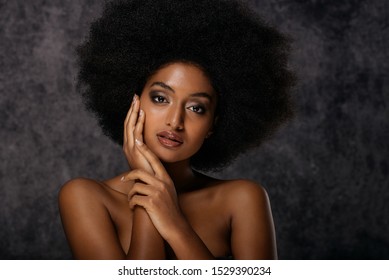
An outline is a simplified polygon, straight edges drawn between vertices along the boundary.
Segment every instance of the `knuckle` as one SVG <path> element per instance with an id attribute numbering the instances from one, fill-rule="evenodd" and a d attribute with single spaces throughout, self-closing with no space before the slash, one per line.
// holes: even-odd
<path id="1" fill-rule="evenodd" d="M 131 172 L 130 170 L 130 174 L 135 175 L 139 175 L 140 169 L 136 168 L 137 169 L 133 169 Z"/>
<path id="2" fill-rule="evenodd" d="M 154 195 L 154 196 L 156 199 L 160 199 L 162 196 L 162 194 L 160 190 L 156 190 L 155 194 Z"/>
<path id="3" fill-rule="evenodd" d="M 144 170 L 140 169 L 136 169 L 136 175 L 140 176 L 144 175 Z"/>
<path id="4" fill-rule="evenodd" d="M 158 192 L 159 191 L 161 191 L 165 189 L 166 187 L 164 183 L 162 182 L 160 182 L 156 184 Z"/>
<path id="5" fill-rule="evenodd" d="M 148 200 L 148 204 L 152 207 L 158 207 L 158 202 L 159 202 L 158 198 L 152 197 L 151 196 Z"/>

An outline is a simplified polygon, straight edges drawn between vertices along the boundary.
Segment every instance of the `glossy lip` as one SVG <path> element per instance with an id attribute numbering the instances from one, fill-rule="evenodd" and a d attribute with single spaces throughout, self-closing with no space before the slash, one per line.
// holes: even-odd
<path id="1" fill-rule="evenodd" d="M 162 131 L 157 134 L 158 139 L 161 144 L 166 147 L 170 148 L 174 148 L 179 146 L 183 144 L 183 140 L 182 137 L 171 131 Z"/>

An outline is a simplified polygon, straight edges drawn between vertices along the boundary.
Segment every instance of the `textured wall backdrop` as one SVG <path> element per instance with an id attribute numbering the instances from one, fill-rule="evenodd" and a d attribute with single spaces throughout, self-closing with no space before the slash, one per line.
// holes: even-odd
<path id="1" fill-rule="evenodd" d="M 360 1 L 314 0 L 252 0 L 253 7 L 267 20 L 295 38 L 292 65 L 298 73 L 300 80 L 294 94 L 298 105 L 298 116 L 261 148 L 241 157 L 218 177 L 245 177 L 261 182 L 268 190 L 272 204 L 278 239 L 279 257 L 285 259 L 372 259 L 389 258 L 389 208 L 388 149 L 389 129 L 388 124 L 389 74 L 389 2 L 385 0 Z M 0 254 L 2 259 L 66 259 L 71 257 L 62 229 L 57 208 L 57 194 L 61 185 L 71 178 L 79 176 L 102 179 L 110 177 L 126 169 L 126 164 L 120 148 L 109 141 L 101 132 L 92 116 L 84 110 L 74 82 L 76 73 L 74 49 L 87 34 L 89 24 L 101 11 L 102 0 L 56 0 L 10 1 L 0 0 L 0 160 Z"/>

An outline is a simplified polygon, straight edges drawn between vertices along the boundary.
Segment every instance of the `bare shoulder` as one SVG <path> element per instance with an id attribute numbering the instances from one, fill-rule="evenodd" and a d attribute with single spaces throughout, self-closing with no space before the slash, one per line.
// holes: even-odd
<path id="1" fill-rule="evenodd" d="M 226 196 L 225 204 L 228 209 L 231 219 L 231 243 L 232 253 L 235 259 L 273 259 L 277 258 L 277 254 L 274 225 L 271 210 L 270 204 L 267 193 L 261 185 L 255 182 L 248 180 L 232 180 L 224 183 L 224 187 Z"/>
<path id="2" fill-rule="evenodd" d="M 59 193 L 59 210 L 63 227 L 69 244 L 75 258 L 80 259 L 118 259 L 123 257 L 122 246 L 118 238 L 115 225 L 115 221 L 112 215 L 120 201 L 114 198 L 113 191 L 106 187 L 103 182 L 91 179 L 83 178 L 75 178 L 65 183 L 62 187 Z M 124 201 L 127 201 L 126 196 Z"/>
<path id="3" fill-rule="evenodd" d="M 232 180 L 224 181 L 220 182 L 219 186 L 222 192 L 226 202 L 232 206 L 240 207 L 255 204 L 259 206 L 267 206 L 269 203 L 269 201 L 267 193 L 263 186 L 256 182 L 249 180 L 241 179 Z"/>
<path id="4" fill-rule="evenodd" d="M 101 188 L 101 184 L 97 181 L 92 179 L 80 177 L 69 180 L 61 187 L 60 193 L 60 197 L 62 195 L 70 195 L 75 193 L 80 194 L 87 192 L 96 191 Z"/>
<path id="5" fill-rule="evenodd" d="M 75 178 L 70 180 L 63 185 L 59 193 L 59 200 L 60 204 L 69 202 L 76 203 L 77 201 L 81 201 L 85 203 L 87 201 L 91 201 L 94 200 L 95 202 L 97 197 L 102 197 L 104 194 L 104 188 L 101 183 L 95 180 L 86 178 L 80 178 Z"/>

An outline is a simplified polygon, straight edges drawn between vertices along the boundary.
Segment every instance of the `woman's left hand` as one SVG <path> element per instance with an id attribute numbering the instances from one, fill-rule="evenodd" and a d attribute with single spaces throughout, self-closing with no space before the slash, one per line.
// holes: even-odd
<path id="1" fill-rule="evenodd" d="M 128 195 L 129 205 L 132 209 L 137 205 L 143 207 L 148 214 L 154 225 L 163 238 L 167 240 L 174 227 L 185 219 L 182 214 L 179 205 L 176 190 L 173 182 L 163 165 L 154 153 L 143 143 L 139 140 L 136 140 L 136 146 L 142 154 L 148 161 L 154 172 L 154 175 L 143 169 L 136 169 L 130 172 L 124 177 L 123 181 L 133 180 L 136 181 Z"/>
<path id="2" fill-rule="evenodd" d="M 144 112 L 140 108 L 140 100 L 138 95 L 134 94 L 133 101 L 130 108 L 128 112 L 124 123 L 123 144 L 123 150 L 130 167 L 132 170 L 140 168 L 144 169 L 152 173 L 152 169 L 148 161 L 142 154 L 137 147 L 135 143 L 135 139 L 138 139 L 139 141 L 143 141 L 143 129 L 145 120 L 145 116 Z"/>

